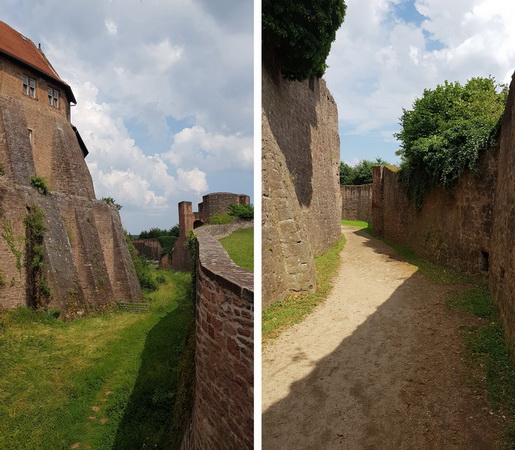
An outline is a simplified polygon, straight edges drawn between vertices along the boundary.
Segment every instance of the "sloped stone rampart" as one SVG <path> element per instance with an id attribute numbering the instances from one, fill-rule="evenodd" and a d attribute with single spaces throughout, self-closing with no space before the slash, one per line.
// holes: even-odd
<path id="1" fill-rule="evenodd" d="M 483 274 L 488 276 L 489 287 L 503 323 L 514 360 L 515 358 L 515 260 L 514 254 L 515 228 L 515 175 L 513 169 L 515 162 L 515 81 L 512 77 L 506 109 L 502 121 L 498 147 L 489 149 L 481 156 L 479 175 L 469 172 L 464 173 L 456 186 L 449 190 L 438 188 L 430 191 L 418 212 L 405 196 L 397 180 L 397 175 L 386 167 L 373 167 L 373 199 L 372 210 L 374 231 L 381 236 L 410 248 L 429 260 L 474 274 Z"/>
<path id="2" fill-rule="evenodd" d="M 266 62 L 263 67 L 262 86 L 262 219 L 262 264 L 263 308 L 291 293 L 314 291 L 316 284 L 314 256 L 325 252 L 337 242 L 340 236 L 341 200 L 339 180 L 339 167 L 340 155 L 337 107 L 323 79 L 313 79 L 303 82 L 284 81 L 273 62 Z"/>
<path id="3" fill-rule="evenodd" d="M 235 229 L 252 226 L 250 222 L 240 222 L 239 224 L 217 225 L 202 227 L 196 230 L 198 251 L 196 269 L 196 359 L 195 398 L 191 422 L 181 448 L 188 450 L 228 449 L 241 450 L 253 448 L 253 337 L 254 302 L 253 273 L 234 264 L 218 240 L 232 233 Z"/>
<path id="4" fill-rule="evenodd" d="M 158 239 L 152 238 L 145 238 L 143 239 L 136 239 L 132 241 L 134 246 L 138 252 L 138 254 L 143 256 L 147 259 L 153 261 L 158 261 L 161 257 L 162 248 L 160 243 Z"/>
<path id="5" fill-rule="evenodd" d="M 347 220 L 353 220 L 371 222 L 372 218 L 372 184 L 368 184 L 364 185 L 344 185 L 340 186 L 342 198 L 342 219 Z"/>

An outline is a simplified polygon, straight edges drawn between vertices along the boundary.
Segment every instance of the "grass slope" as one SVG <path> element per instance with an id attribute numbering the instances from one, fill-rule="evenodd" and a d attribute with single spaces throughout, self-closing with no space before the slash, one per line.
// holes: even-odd
<path id="1" fill-rule="evenodd" d="M 149 295 L 153 310 L 144 314 L 133 314 L 124 312 L 110 313 L 66 323 L 59 322 L 44 313 L 21 309 L 0 315 L 0 435 L 0 448 L 19 449 L 64 449 L 80 442 L 80 448 L 112 449 L 161 447 L 170 440 L 171 414 L 174 404 L 179 358 L 193 322 L 189 273 L 162 272 L 166 282 L 155 292 Z"/>
<path id="2" fill-rule="evenodd" d="M 248 228 L 237 230 L 227 237 L 220 239 L 221 243 L 235 264 L 251 271 L 254 271 L 254 228 Z"/>

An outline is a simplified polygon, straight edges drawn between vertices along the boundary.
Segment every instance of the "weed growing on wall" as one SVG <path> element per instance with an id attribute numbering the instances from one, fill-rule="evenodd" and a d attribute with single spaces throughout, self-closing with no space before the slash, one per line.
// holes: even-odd
<path id="1" fill-rule="evenodd" d="M 51 297 L 51 290 L 48 281 L 45 277 L 43 272 L 44 262 L 44 249 L 43 242 L 46 229 L 44 221 L 44 213 L 38 206 L 32 205 L 29 209 L 29 213 L 25 216 L 24 221 L 26 228 L 26 255 L 27 275 L 28 281 L 27 285 L 29 301 L 34 308 L 47 307 Z"/>
<path id="2" fill-rule="evenodd" d="M 23 249 L 25 242 L 24 236 L 15 236 L 13 230 L 12 224 L 6 220 L 2 226 L 3 231 L 1 235 L 6 241 L 11 251 L 16 258 L 16 267 L 21 277 Z"/>
<path id="3" fill-rule="evenodd" d="M 49 191 L 48 184 L 47 186 L 47 181 L 45 178 L 37 176 L 31 176 L 29 180 L 30 185 L 35 189 L 41 194 L 46 195 Z"/>

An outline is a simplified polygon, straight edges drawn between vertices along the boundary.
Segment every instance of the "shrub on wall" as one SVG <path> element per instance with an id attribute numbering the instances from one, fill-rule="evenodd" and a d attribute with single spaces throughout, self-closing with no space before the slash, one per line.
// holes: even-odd
<path id="1" fill-rule="evenodd" d="M 434 90 L 426 89 L 421 99 L 416 99 L 411 110 L 404 110 L 400 120 L 401 132 L 394 134 L 401 143 L 401 149 L 396 153 L 402 156 L 401 168 L 399 172 L 399 179 L 407 195 L 420 207 L 427 191 L 434 186 L 448 187 L 458 180 L 465 169 L 476 171 L 480 153 L 495 144 L 500 126 L 500 119 L 505 107 L 507 96 L 507 86 L 497 86 L 493 77 L 483 78 L 471 78 L 463 87 L 459 82 L 450 83 L 446 81 L 443 85 L 438 85 Z"/>
<path id="2" fill-rule="evenodd" d="M 332 43 L 335 39 L 337 30 L 343 21 L 345 14 L 346 6 L 343 0 L 263 0 L 262 5 L 263 46 L 273 50 L 279 59 L 283 76 L 290 80 L 302 81 L 311 77 L 322 77 L 327 67 L 326 62 Z"/>
<path id="3" fill-rule="evenodd" d="M 43 177 L 35 176 L 31 176 L 29 180 L 30 185 L 40 193 L 44 195 L 46 195 L 49 191 L 48 185 L 47 184 L 47 180 Z"/>

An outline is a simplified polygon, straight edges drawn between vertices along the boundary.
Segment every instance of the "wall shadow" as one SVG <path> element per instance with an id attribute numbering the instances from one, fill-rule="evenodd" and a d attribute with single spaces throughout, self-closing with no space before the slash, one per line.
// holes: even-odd
<path id="1" fill-rule="evenodd" d="M 148 333 L 141 357 L 141 365 L 135 385 L 125 408 L 117 431 L 113 449 L 120 450 L 130 450 L 147 448 L 168 449 L 174 440 L 172 433 L 172 417 L 176 396 L 177 381 L 178 375 L 177 370 L 189 332 L 194 325 L 191 302 L 182 302 L 175 309 L 164 316 Z"/>
<path id="2" fill-rule="evenodd" d="M 478 407 L 478 400 L 467 383 L 466 369 L 460 358 L 462 343 L 458 328 L 473 319 L 463 314 L 447 310 L 441 299 L 441 286 L 431 284 L 417 272 L 410 276 L 347 337 L 329 354 L 321 358 L 310 356 L 306 348 L 293 342 L 288 354 L 284 354 L 283 366 L 300 362 L 311 367 L 309 374 L 291 385 L 288 395 L 265 410 L 262 417 L 262 449 L 416 449 L 438 449 L 491 448 L 502 432 L 498 419 Z M 378 253 L 387 254 L 391 261 L 402 261 L 391 248 L 362 231 L 355 233 L 368 238 L 364 245 L 371 247 Z M 337 333 L 340 328 L 338 322 L 349 318 L 335 316 L 320 326 L 320 336 L 313 336 L 312 342 L 315 347 L 323 338 L 322 333 Z M 281 382 L 277 372 L 271 380 L 263 379 L 263 385 Z M 346 290 L 342 295 L 342 303 L 346 297 Z"/>
<path id="3" fill-rule="evenodd" d="M 263 76 L 268 78 L 272 81 L 266 84 L 271 88 L 263 90 L 263 110 L 268 119 L 271 131 L 285 158 L 287 167 L 296 192 L 297 199 L 302 206 L 310 206 L 313 192 L 312 184 L 313 164 L 311 150 L 311 129 L 317 127 L 316 105 L 320 89 L 320 81 L 314 78 L 306 82 L 288 81 L 283 78 L 280 72 L 280 66 L 271 50 L 264 50 L 263 61 Z"/>

